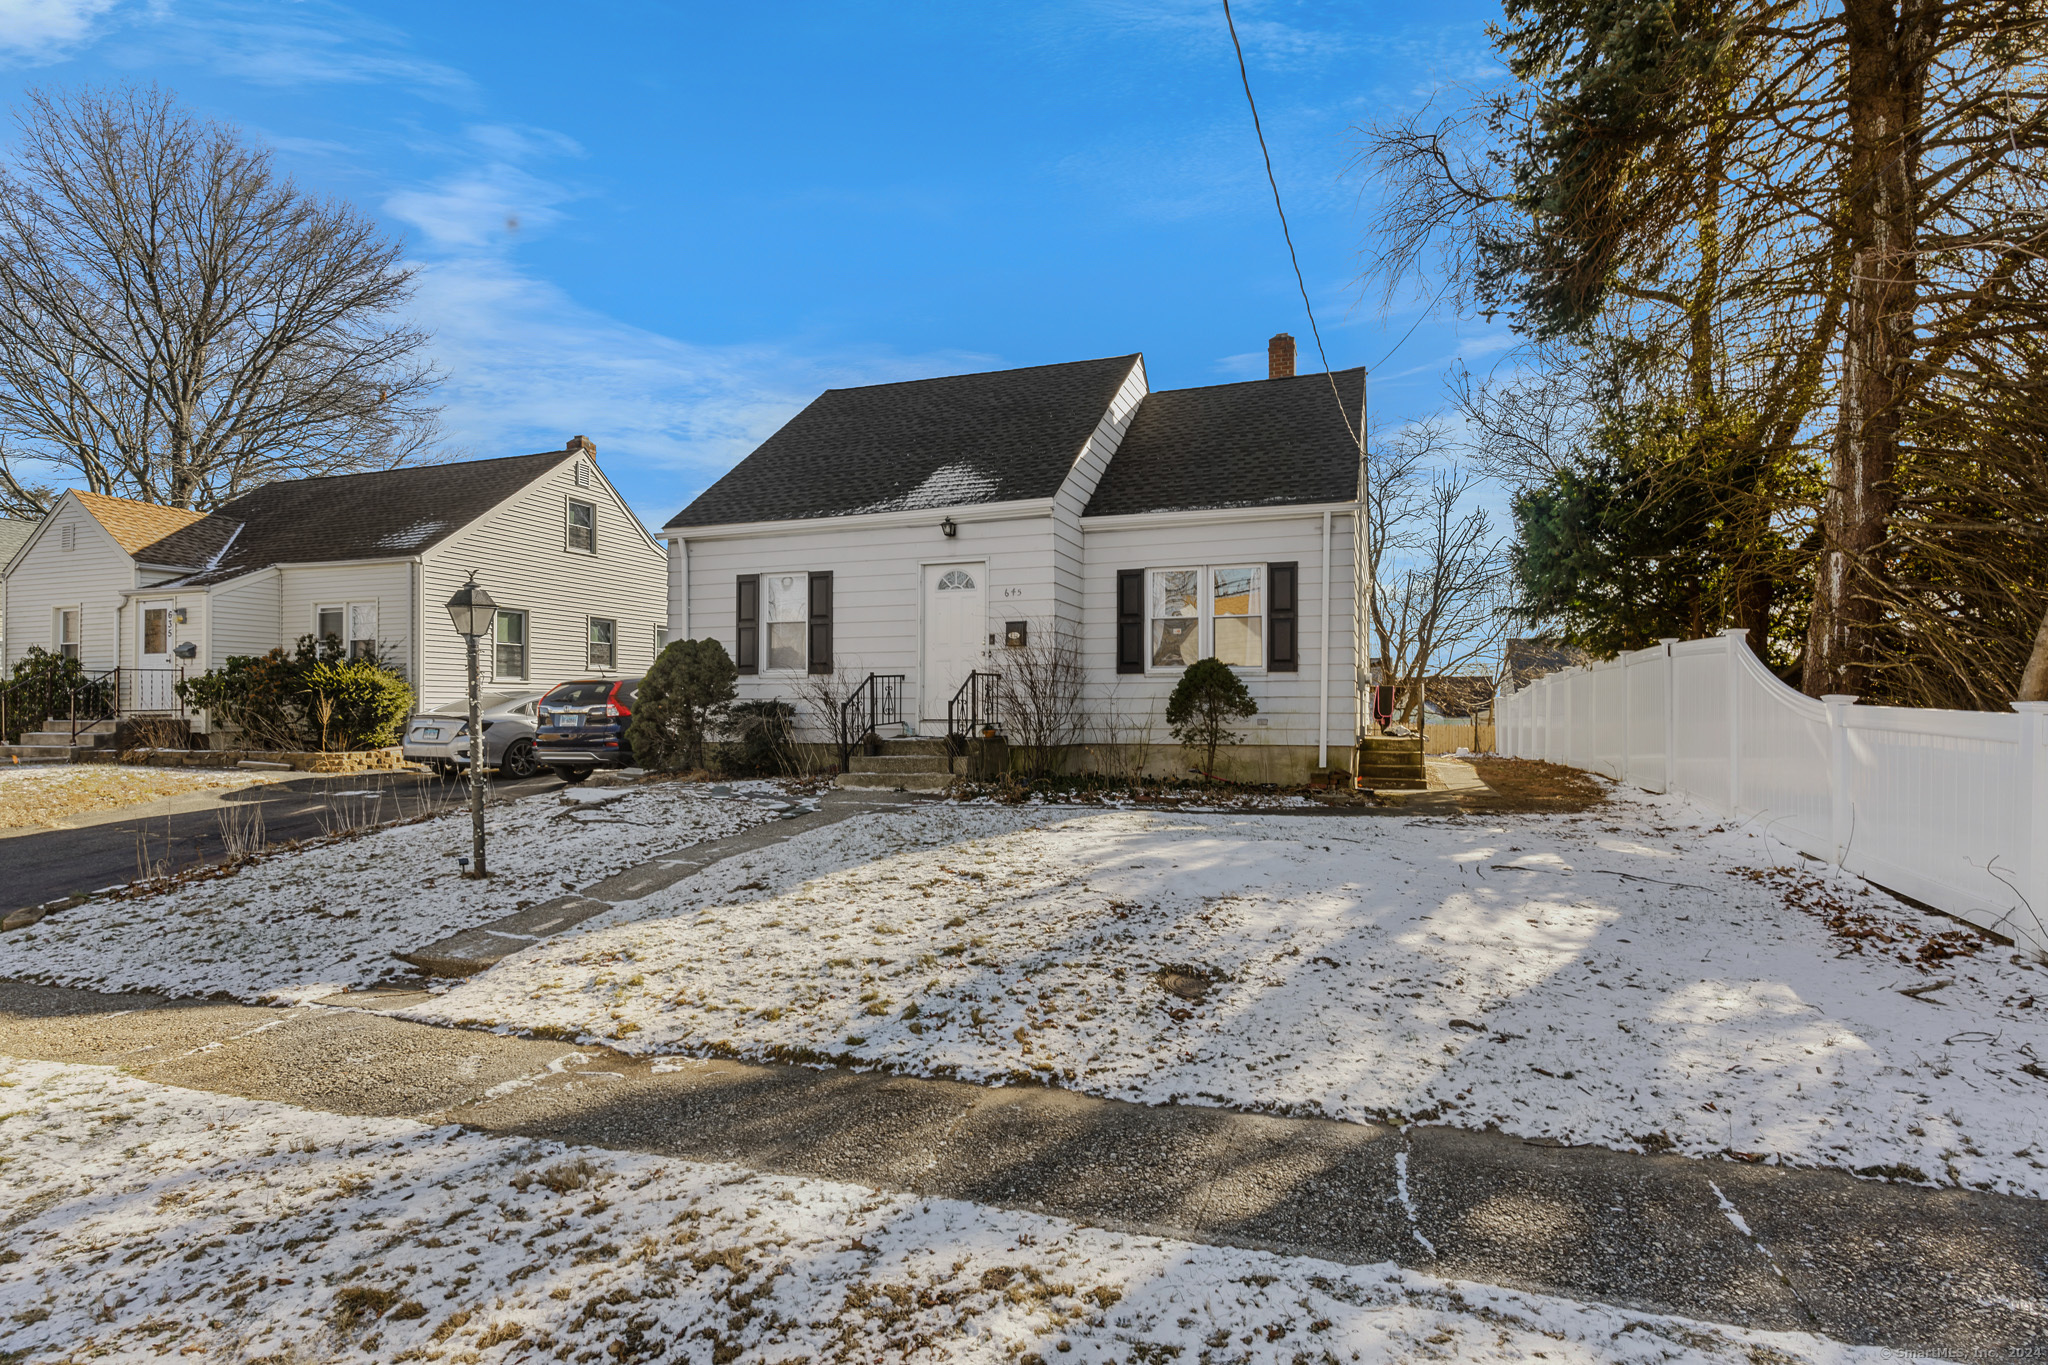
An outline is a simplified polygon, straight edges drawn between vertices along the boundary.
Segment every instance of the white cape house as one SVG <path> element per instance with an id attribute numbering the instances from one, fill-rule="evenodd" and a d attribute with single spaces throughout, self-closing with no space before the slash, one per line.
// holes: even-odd
<path id="1" fill-rule="evenodd" d="M 1187 762 L 1166 735 L 1165 704 L 1186 665 L 1213 655 L 1239 673 L 1260 708 L 1221 767 L 1226 776 L 1298 783 L 1314 768 L 1348 767 L 1358 726 L 1363 370 L 1293 376 L 1291 339 L 1272 345 L 1274 378 L 1151 393 L 1141 354 L 825 392 L 668 523 L 670 634 L 720 639 L 739 665 L 743 698 L 797 700 L 807 674 L 838 673 L 843 686 L 874 676 L 900 692 L 893 735 L 940 736 L 957 727 L 969 675 L 1003 668 L 1005 652 L 1058 631 L 1081 645 L 1089 742 L 1123 744 L 1149 733 L 1153 772 L 1186 772 Z"/>
<path id="2" fill-rule="evenodd" d="M 241 495 L 204 514 L 76 490 L 65 493 L 5 566 L 5 661 L 11 666 L 33 646 L 77 658 L 88 674 L 109 679 L 120 717 L 184 715 L 173 690 L 177 680 L 311 637 L 334 636 L 352 654 L 371 646 L 412 683 L 424 710 L 466 695 L 466 654 L 443 605 L 472 570 L 502 608 L 481 660 L 483 683 L 495 691 L 538 690 L 575 677 L 640 677 L 665 639 L 664 553 L 597 468 L 594 443 L 577 436 L 562 450 L 531 455 L 275 482 Z M 209 728 L 205 715 L 191 715 L 195 731 Z"/>

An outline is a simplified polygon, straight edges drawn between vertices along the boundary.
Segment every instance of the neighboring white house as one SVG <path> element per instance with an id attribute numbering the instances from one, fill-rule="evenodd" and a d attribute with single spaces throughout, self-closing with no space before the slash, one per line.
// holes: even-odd
<path id="1" fill-rule="evenodd" d="M 665 635 L 663 550 L 624 504 L 596 464 L 594 445 L 578 436 L 564 450 L 533 455 L 271 483 L 202 514 L 75 490 L 67 492 L 5 565 L 6 659 L 10 665 L 32 646 L 75 656 L 93 674 L 119 667 L 123 713 L 173 713 L 175 680 L 312 636 L 334 636 L 356 653 L 369 642 L 414 684 L 423 710 L 455 700 L 466 693 L 465 649 L 443 606 L 472 569 L 500 606 L 496 635 L 483 650 L 483 681 L 497 691 L 545 687 L 572 677 L 644 674 Z"/>
<path id="2" fill-rule="evenodd" d="M 0 518 L 0 565 L 4 565 L 27 540 L 35 529 L 37 522 L 30 520 Z M 6 593 L 4 577 L 0 577 L 0 660 L 5 660 L 6 619 L 5 612 Z"/>
<path id="3" fill-rule="evenodd" d="M 1349 766 L 1359 711 L 1354 622 L 1363 599 L 1355 548 L 1360 509 L 1364 371 L 1293 376 L 1291 339 L 1275 337 L 1268 380 L 1150 393 L 1141 355 L 827 391 L 667 524 L 671 634 L 717 638 L 734 654 L 746 698 L 794 697 L 806 673 L 901 676 L 905 730 L 927 736 L 946 732 L 950 705 L 970 672 L 999 668 L 1009 641 L 1061 630 L 1081 644 L 1091 740 L 1130 739 L 1130 725 L 1148 726 L 1159 771 L 1186 769 L 1166 737 L 1164 705 L 1186 664 L 1213 655 L 1237 669 L 1260 708 L 1229 761 L 1241 777 L 1300 781 L 1312 766 Z"/>

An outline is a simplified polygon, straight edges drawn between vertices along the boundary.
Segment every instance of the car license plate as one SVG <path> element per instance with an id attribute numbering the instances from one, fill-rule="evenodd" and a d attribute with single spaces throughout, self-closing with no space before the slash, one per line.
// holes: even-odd
<path id="1" fill-rule="evenodd" d="M 584 719 L 584 715 L 573 713 L 559 713 L 555 718 L 557 725 L 568 728 L 576 728 L 582 726 Z"/>
<path id="2" fill-rule="evenodd" d="M 441 730 L 437 727 L 428 729 L 424 727 L 415 731 L 415 737 L 426 740 L 438 740 L 441 736 Z"/>

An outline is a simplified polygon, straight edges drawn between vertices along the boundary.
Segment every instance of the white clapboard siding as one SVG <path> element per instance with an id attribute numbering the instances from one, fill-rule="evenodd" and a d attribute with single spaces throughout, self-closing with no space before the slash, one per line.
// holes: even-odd
<path id="1" fill-rule="evenodd" d="M 1069 626 L 1079 622 L 1085 594 L 1086 554 L 1081 515 L 1120 445 L 1137 408 L 1149 391 L 1141 358 L 1118 391 L 1055 498 L 1052 528 L 1055 595 L 1054 615 Z"/>
<path id="2" fill-rule="evenodd" d="M 1120 725 L 1151 723 L 1153 743 L 1166 742 L 1164 709 L 1181 671 L 1119 675 L 1116 671 L 1117 575 L 1120 570 L 1290 562 L 1298 563 L 1299 671 L 1242 670 L 1241 675 L 1268 724 L 1243 727 L 1244 741 L 1257 744 L 1320 745 L 1325 585 L 1322 574 L 1323 513 L 1289 510 L 1285 516 L 1270 520 L 1255 513 L 1229 519 L 1195 519 L 1163 513 L 1141 525 L 1119 517 L 1110 530 L 1088 521 L 1083 646 L 1089 681 L 1087 708 L 1092 717 L 1115 718 Z M 1338 759 L 1348 752 L 1357 731 L 1354 653 L 1353 515 L 1347 510 L 1333 513 L 1329 605 L 1329 742 Z"/>
<path id="3" fill-rule="evenodd" d="M 1770 838 L 2008 937 L 2038 955 L 2048 951 L 2048 703 L 2014 704 L 2017 714 L 1851 705 L 1852 698 L 1818 700 L 1801 695 L 1768 672 L 1736 629 L 1716 638 L 1661 644 L 1602 664 L 1550 674 L 1497 702 L 1497 740 L 1503 753 L 1584 767 L 1648 790 L 1681 792 L 1768 833 Z"/>
<path id="4" fill-rule="evenodd" d="M 484 642 L 480 675 L 493 690 L 540 690 L 573 678 L 597 676 L 640 678 L 654 660 L 656 631 L 668 620 L 668 566 L 663 546 L 650 537 L 593 462 L 567 461 L 500 506 L 425 552 L 419 608 L 423 649 L 421 705 L 428 709 L 466 696 L 466 659 L 463 641 L 454 631 L 444 605 L 472 571 L 500 607 L 528 613 L 527 678 L 497 677 L 490 642 Z M 595 554 L 567 548 L 567 504 L 570 498 L 597 504 Z M 615 663 L 609 671 L 588 665 L 587 622 L 594 616 L 616 622 Z M 575 470 L 582 463 L 589 472 L 588 486 L 576 487 Z"/>
<path id="5" fill-rule="evenodd" d="M 24 551 L 7 581 L 5 648 L 9 667 L 25 655 L 31 645 L 55 651 L 56 610 L 65 606 L 81 610 L 80 660 L 89 671 L 103 671 L 119 663 L 118 607 L 121 591 L 137 584 L 135 562 L 76 500 L 66 497 L 60 503 Z M 65 528 L 71 528 L 73 549 L 62 549 Z"/>
<path id="6" fill-rule="evenodd" d="M 869 672 L 905 675 L 905 716 L 915 715 L 919 704 L 921 566 L 934 563 L 984 563 L 989 634 L 998 631 L 1005 620 L 1043 620 L 1053 613 L 1056 598 L 1049 512 L 1001 517 L 972 507 L 934 510 L 913 523 L 856 517 L 823 519 L 814 527 L 686 540 L 689 637 L 717 639 L 730 654 L 735 646 L 736 583 L 739 575 L 830 571 L 834 576 L 834 669 L 864 678 Z M 800 678 L 766 673 L 741 679 L 742 699 L 792 697 Z M 947 539 L 939 527 L 950 514 L 957 526 L 957 536 Z"/>
<path id="7" fill-rule="evenodd" d="M 282 574 L 271 568 L 220 584 L 212 590 L 211 627 L 203 656 L 209 669 L 222 668 L 230 657 L 260 656 L 287 643 L 280 629 L 282 618 Z"/>
<path id="8" fill-rule="evenodd" d="M 401 559 L 307 566 L 284 566 L 280 571 L 278 645 L 290 650 L 301 637 L 317 633 L 319 607 L 376 603 L 379 649 L 387 661 L 403 666 L 409 680 L 416 678 L 413 661 L 415 593 L 415 575 L 413 562 Z"/>

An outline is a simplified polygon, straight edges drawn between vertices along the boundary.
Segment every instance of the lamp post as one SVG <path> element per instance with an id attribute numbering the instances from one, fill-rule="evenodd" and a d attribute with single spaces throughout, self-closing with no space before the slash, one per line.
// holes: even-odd
<path id="1" fill-rule="evenodd" d="M 473 569 L 468 579 L 446 603 L 457 632 L 465 638 L 467 651 L 470 808 L 472 820 L 472 876 L 481 879 L 487 876 L 483 808 L 485 750 L 480 719 L 478 640 L 491 631 L 496 611 L 495 601 L 476 583 Z"/>

